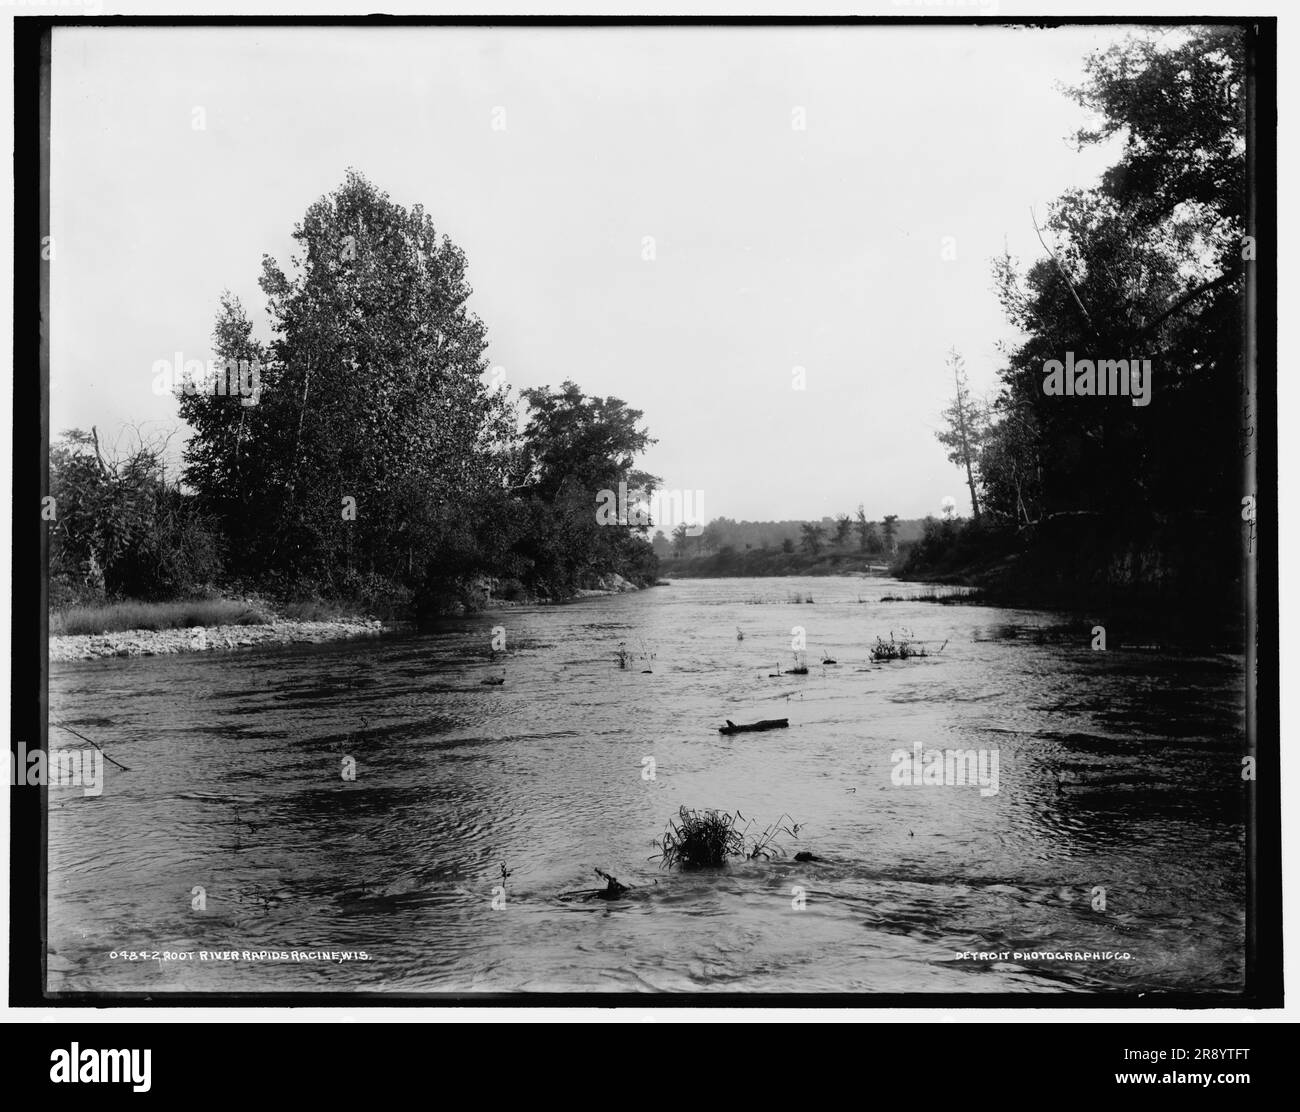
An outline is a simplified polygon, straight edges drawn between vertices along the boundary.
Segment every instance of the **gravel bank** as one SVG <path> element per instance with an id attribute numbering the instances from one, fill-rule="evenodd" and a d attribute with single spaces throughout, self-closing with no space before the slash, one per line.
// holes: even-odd
<path id="1" fill-rule="evenodd" d="M 95 635 L 76 635 L 56 636 L 49 638 L 49 660 L 54 661 L 73 661 L 112 657 L 148 656 L 173 653 L 224 650 L 270 644 L 313 643 L 381 634 L 386 628 L 379 619 L 350 618 L 325 621 L 279 620 L 264 624 L 223 626 L 160 630 L 134 630 Z"/>

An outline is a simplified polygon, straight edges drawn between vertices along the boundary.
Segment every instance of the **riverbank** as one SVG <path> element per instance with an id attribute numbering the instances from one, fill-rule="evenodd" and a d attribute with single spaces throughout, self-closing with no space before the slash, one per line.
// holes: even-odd
<path id="1" fill-rule="evenodd" d="M 51 662 L 68 662 L 113 657 L 134 657 L 235 649 L 275 644 L 315 643 L 380 634 L 394 627 L 377 619 L 358 617 L 316 621 L 285 619 L 256 624 L 205 626 L 157 630 L 141 629 L 89 635 L 58 635 L 50 637 L 48 654 Z"/>
<path id="2" fill-rule="evenodd" d="M 111 657 L 136 657 L 257 647 L 266 645 L 316 643 L 376 635 L 412 625 L 408 622 L 377 619 L 363 614 L 318 620 L 271 616 L 267 620 L 227 624 L 197 624 L 168 628 L 137 628 L 86 634 L 52 634 L 48 644 L 48 660 L 60 662 L 80 661 Z M 548 600 L 535 598 L 503 599 L 486 592 L 474 609 L 464 609 L 460 615 L 613 595 L 643 589 L 620 575 L 603 577 L 595 588 L 578 590 L 570 599 Z M 136 603 L 134 609 L 148 608 L 151 604 Z M 153 604 L 162 609 L 181 604 Z"/>
<path id="3" fill-rule="evenodd" d="M 1197 535 L 1133 540 L 1121 535 L 1101 535 L 1069 518 L 1024 539 L 1010 534 L 964 532 L 942 544 L 914 547 L 896 574 L 899 580 L 958 590 L 934 592 L 935 601 L 969 601 L 983 605 L 1088 615 L 1112 632 L 1121 627 L 1161 640 L 1238 651 L 1243 639 L 1245 602 L 1232 550 Z"/>

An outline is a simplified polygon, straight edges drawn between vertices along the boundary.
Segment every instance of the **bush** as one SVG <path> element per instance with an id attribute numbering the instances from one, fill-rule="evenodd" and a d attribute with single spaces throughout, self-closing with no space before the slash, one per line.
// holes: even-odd
<path id="1" fill-rule="evenodd" d="M 52 594 L 59 604 L 109 596 L 159 600 L 193 595 L 221 575 L 220 544 L 217 532 L 196 507 L 195 500 L 166 482 L 161 446 L 140 443 L 133 452 L 115 461 L 103 458 L 97 434 L 71 430 L 50 450 L 48 487 L 58 511 L 50 532 L 50 573 L 60 586 Z"/>
<path id="2" fill-rule="evenodd" d="M 373 572 L 360 572 L 348 570 L 340 577 L 333 601 L 338 604 L 334 608 L 334 616 L 341 616 L 342 612 L 362 613 L 385 619 L 410 617 L 415 592 L 412 588 L 393 578 Z"/>

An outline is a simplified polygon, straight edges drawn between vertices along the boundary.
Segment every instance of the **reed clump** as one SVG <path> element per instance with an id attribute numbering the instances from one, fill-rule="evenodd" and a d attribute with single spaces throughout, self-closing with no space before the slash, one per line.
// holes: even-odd
<path id="1" fill-rule="evenodd" d="M 888 593 L 880 597 L 879 602 L 923 602 L 946 603 L 982 601 L 982 592 L 976 588 L 963 586 L 956 586 L 942 589 L 931 588 L 913 593 L 903 594 Z"/>
<path id="2" fill-rule="evenodd" d="M 801 825 L 794 822 L 787 814 L 783 814 L 750 841 L 745 837 L 753 823 L 740 813 L 707 809 L 692 809 L 682 805 L 675 820 L 669 819 L 668 828 L 655 844 L 660 852 L 650 859 L 659 858 L 661 868 L 679 867 L 686 870 L 721 866 L 730 858 L 767 859 L 784 854 L 775 841 L 781 832 L 796 837 Z M 746 825 L 741 829 L 737 824 L 743 821 Z"/>
<path id="3" fill-rule="evenodd" d="M 679 810 L 677 818 L 669 821 L 668 828 L 658 842 L 661 867 L 691 869 L 720 866 L 730 858 L 744 855 L 743 835 L 734 827 L 738 817 L 729 812 L 710 809 L 696 810 L 683 805 Z"/>
<path id="4" fill-rule="evenodd" d="M 915 657 L 924 657 L 929 656 L 924 646 L 911 640 L 905 636 L 896 641 L 891 630 L 890 640 L 886 641 L 878 636 L 871 652 L 872 660 L 876 662 L 898 660 L 904 660 Z"/>

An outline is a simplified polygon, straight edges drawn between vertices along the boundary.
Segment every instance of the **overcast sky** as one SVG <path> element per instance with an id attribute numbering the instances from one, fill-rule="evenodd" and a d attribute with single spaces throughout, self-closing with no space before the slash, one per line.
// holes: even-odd
<path id="1" fill-rule="evenodd" d="M 870 517 L 936 515 L 946 494 L 969 507 L 962 479 L 932 435 L 951 390 L 944 352 L 956 344 L 978 392 L 995 387 L 998 340 L 1012 338 L 993 294 L 989 260 L 1007 247 L 1025 263 L 1041 254 L 1029 216 L 1068 188 L 1093 186 L 1115 150 L 1074 151 L 1066 138 L 1086 117 L 1057 87 L 1079 81 L 1085 55 L 1122 37 L 1125 29 L 863 28 L 404 28 L 396 29 L 56 29 L 53 50 L 51 430 L 97 425 L 109 439 L 127 422 L 182 429 L 173 399 L 152 393 L 152 363 L 163 357 L 207 358 L 220 290 L 230 287 L 269 337 L 258 277 L 263 252 L 288 265 L 293 224 L 353 166 L 402 205 L 423 204 L 438 228 L 468 253 L 473 308 L 488 325 L 491 360 L 514 388 L 575 380 L 587 393 L 615 394 L 642 411 L 657 442 L 643 462 L 667 487 L 702 492 L 705 517 L 812 518 L 865 506 Z M 793 368 L 804 367 L 806 390 L 793 390 Z"/>

